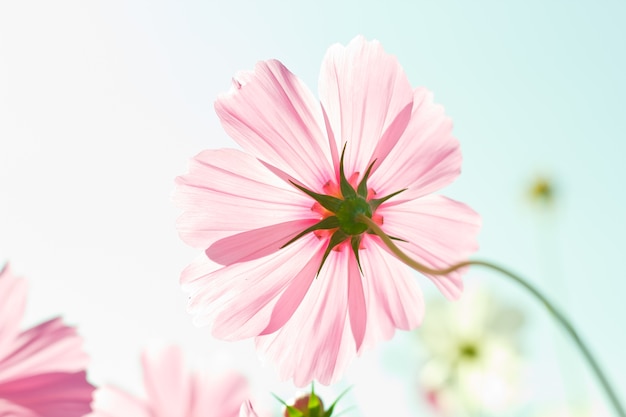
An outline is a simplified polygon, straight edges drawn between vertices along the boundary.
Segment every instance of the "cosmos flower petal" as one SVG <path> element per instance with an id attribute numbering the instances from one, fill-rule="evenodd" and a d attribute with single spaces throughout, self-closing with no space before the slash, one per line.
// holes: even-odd
<path id="1" fill-rule="evenodd" d="M 315 219 L 309 220 L 294 220 L 261 228 L 243 232 L 223 238 L 212 244 L 205 252 L 210 259 L 222 265 L 228 265 L 240 262 L 244 262 L 264 257 L 277 251 L 292 238 L 300 232 L 317 223 Z"/>
<path id="2" fill-rule="evenodd" d="M 407 241 L 396 241 L 397 246 L 415 260 L 432 268 L 440 269 L 466 259 L 468 255 L 477 250 L 478 246 L 476 238 L 481 223 L 480 216 L 466 205 L 441 196 L 433 195 L 395 205 L 381 206 L 378 212 L 383 216 L 384 221 L 383 228 L 387 234 Z M 460 296 L 463 286 L 461 277 L 465 270 L 461 269 L 445 276 L 428 276 L 448 299 L 456 299 Z"/>
<path id="3" fill-rule="evenodd" d="M 345 165 L 348 175 L 357 171 L 362 173 L 373 159 L 377 159 L 380 164 L 397 142 L 410 119 L 413 95 L 413 90 L 404 71 L 395 57 L 386 53 L 378 41 L 367 42 L 362 36 L 354 38 L 347 46 L 336 44 L 330 47 L 323 61 L 319 81 L 319 91 L 320 99 L 333 135 L 338 142 L 339 150 L 347 142 Z M 337 167 L 339 161 L 334 161 Z"/>
<path id="4" fill-rule="evenodd" d="M 241 405 L 239 416 L 240 417 L 259 417 L 257 413 L 255 411 L 253 407 L 251 402 L 248 400 Z"/>
<path id="5" fill-rule="evenodd" d="M 310 91 L 300 80 L 278 61 L 272 60 L 258 63 L 253 72 L 246 75 L 245 79 L 235 80 L 234 87 L 230 93 L 220 96 L 215 104 L 215 108 L 225 130 L 243 149 L 285 172 L 312 189 L 320 189 L 328 179 L 328 173 L 332 172 L 330 151 L 326 137 L 323 132 L 323 117 L 319 105 Z"/>
<path id="6" fill-rule="evenodd" d="M 367 308 L 367 331 L 365 337 L 364 346 L 370 348 L 380 341 L 389 339 L 395 334 L 395 329 L 410 330 L 421 324 L 424 313 L 424 303 L 422 293 L 413 275 L 401 262 L 381 248 L 376 243 L 377 237 L 369 237 L 364 243 L 365 248 L 362 252 L 363 283 Z"/>
<path id="7" fill-rule="evenodd" d="M 90 405 L 94 388 L 86 380 L 86 376 L 84 371 L 74 373 L 60 372 L 42 373 L 12 380 L 4 383 L 0 383 L 0 397 L 21 408 L 20 412 L 4 414 L 4 409 L 0 399 L 0 415 L 22 416 L 71 417 L 80 417 L 91 411 Z"/>
<path id="8" fill-rule="evenodd" d="M 150 410 L 150 406 L 144 401 L 114 386 L 103 386 L 96 391 L 94 402 L 94 412 L 88 415 L 88 417 L 125 417 L 129 416 L 136 417 L 154 417 Z"/>
<path id="9" fill-rule="evenodd" d="M 301 387 L 307 385 L 314 379 L 326 385 L 336 382 L 349 362 L 356 355 L 355 345 L 347 317 L 348 281 L 345 274 L 352 251 L 345 248 L 340 251 L 331 251 L 318 277 L 311 284 L 304 298 L 290 320 L 279 330 L 271 334 L 256 337 L 257 349 L 270 361 L 276 363 L 280 376 L 285 379 L 293 376 L 294 385 Z"/>
<path id="10" fill-rule="evenodd" d="M 362 276 L 355 258 L 351 256 L 348 261 L 348 268 L 347 272 L 348 282 L 348 308 L 351 331 L 355 341 L 357 351 L 359 351 L 363 343 L 365 337 L 368 315 Z"/>
<path id="11" fill-rule="evenodd" d="M 193 376 L 193 393 L 192 391 L 193 405 L 192 409 L 189 415 L 191 417 L 221 417 L 230 416 L 234 417 L 238 415 L 243 400 L 249 397 L 249 385 L 247 379 L 242 375 L 236 372 L 230 372 L 219 376 L 218 383 L 213 379 L 210 379 L 206 373 L 197 374 Z"/>
<path id="12" fill-rule="evenodd" d="M 185 288 L 190 294 L 189 310 L 195 317 L 195 324 L 200 325 L 213 324 L 212 332 L 215 337 L 230 340 L 237 340 L 258 335 L 267 327 L 272 318 L 273 310 L 281 294 L 286 291 L 294 279 L 301 277 L 306 280 L 308 276 L 313 277 L 320 263 L 319 258 L 314 261 L 306 257 L 298 256 L 302 253 L 316 254 L 322 250 L 324 242 L 312 235 L 308 235 L 281 250 L 266 257 L 215 269 L 212 265 L 199 261 L 191 265 L 183 273 Z"/>
<path id="13" fill-rule="evenodd" d="M 175 415 L 187 415 L 191 408 L 190 381 L 188 377 L 182 352 L 177 346 L 168 346 L 164 348 L 147 350 L 142 354 L 143 378 L 147 394 L 151 401 L 151 407 L 155 413 L 155 417 L 167 417 Z"/>
<path id="14" fill-rule="evenodd" d="M 212 377 L 206 372 L 189 372 L 186 368 L 181 350 L 175 346 L 164 346 L 144 351 L 142 359 L 147 400 L 142 400 L 114 387 L 106 386 L 97 392 L 94 407 L 95 411 L 89 417 L 169 417 L 173 416 L 190 417 L 236 417 L 239 413 L 240 404 L 248 398 L 249 391 L 246 379 L 243 375 L 233 372 Z"/>
<path id="15" fill-rule="evenodd" d="M 26 281 L 15 276 L 6 265 L 0 272 L 0 303 L 2 307 L 0 319 L 0 414 L 21 417 L 37 417 L 41 416 L 62 417 L 80 417 L 91 410 L 90 405 L 94 387 L 87 382 L 84 370 L 87 364 L 87 357 L 82 350 L 82 341 L 74 329 L 62 323 L 61 319 L 55 318 L 25 331 L 18 331 L 18 325 L 23 313 L 25 301 Z"/>
<path id="16" fill-rule="evenodd" d="M 311 201 L 299 191 L 278 178 L 254 157 L 234 149 L 205 150 L 190 161 L 189 173 L 177 178 L 177 189 L 173 199 L 184 211 L 177 223 L 180 236 L 189 245 L 205 249 L 218 240 L 232 234 L 265 227 L 287 221 L 311 218 Z"/>
<path id="17" fill-rule="evenodd" d="M 452 120 L 445 115 L 443 107 L 433 103 L 433 94 L 423 88 L 415 89 L 411 118 L 409 123 L 397 144 L 390 152 L 388 158 L 383 161 L 371 177 L 369 183 L 379 196 L 384 196 L 401 189 L 407 189 L 393 201 L 401 201 L 414 199 L 429 194 L 442 188 L 452 182 L 460 174 L 462 158 L 458 141 L 452 135 Z"/>
<path id="18" fill-rule="evenodd" d="M 14 275 L 7 263 L 0 271 L 0 306 L 3 306 L 0 310 L 0 358 L 8 356 L 7 351 L 11 346 L 19 332 L 19 325 L 23 315 L 26 303 L 27 284 L 25 280 Z"/>
<path id="19" fill-rule="evenodd" d="M 75 329 L 64 324 L 60 318 L 55 318 L 23 332 L 16 338 L 12 346 L 12 351 L 6 356 L 0 359 L 0 380 L 4 381 L 20 377 L 51 372 L 74 372 L 82 370 L 87 366 L 88 357 L 82 350 L 82 340 L 77 334 Z"/>

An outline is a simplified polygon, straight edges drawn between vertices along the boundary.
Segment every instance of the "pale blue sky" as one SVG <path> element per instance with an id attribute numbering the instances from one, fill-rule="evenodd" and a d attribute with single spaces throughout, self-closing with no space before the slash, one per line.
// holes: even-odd
<path id="1" fill-rule="evenodd" d="M 625 318 L 626 273 L 619 264 L 626 250 L 626 177 L 624 123 L 626 116 L 626 1 L 316 1 L 204 1 L 132 1 L 94 2 L 0 2 L 0 259 L 11 259 L 15 268 L 31 278 L 31 298 L 27 320 L 34 321 L 59 312 L 81 327 L 94 362 L 94 377 L 98 383 L 117 379 L 110 365 L 123 363 L 132 386 L 138 384 L 138 370 L 131 365 L 146 339 L 162 337 L 185 345 L 199 356 L 210 347 L 226 353 L 232 347 L 208 339 L 208 331 L 193 328 L 184 310 L 185 301 L 177 286 L 178 273 L 196 253 L 179 242 L 173 224 L 178 213 L 169 200 L 174 177 L 185 172 L 188 159 L 205 148 L 235 146 L 221 128 L 212 108 L 215 97 L 229 88 L 231 75 L 263 59 L 278 58 L 315 91 L 319 67 L 326 48 L 334 42 L 346 43 L 357 34 L 380 40 L 387 51 L 396 55 L 414 85 L 427 86 L 453 119 L 464 157 L 463 173 L 456 183 L 441 192 L 469 204 L 484 217 L 478 257 L 502 263 L 525 275 L 565 308 L 617 386 L 621 396 L 626 399 L 626 339 L 621 321 Z M 467 278 L 481 280 L 518 304 L 528 306 L 533 321 L 528 330 L 528 350 L 547 367 L 567 345 L 553 339 L 548 316 L 518 288 L 477 270 Z M 541 213 L 525 199 L 527 186 L 539 173 L 551 177 L 557 188 L 556 205 L 549 213 Z M 249 343 L 237 347 L 247 360 L 230 360 L 255 373 L 256 357 Z M 572 365 L 568 378 L 584 380 L 588 376 L 575 353 L 565 354 Z M 357 376 L 375 362 L 365 357 L 353 367 Z M 273 369 L 265 367 L 257 381 L 273 381 Z M 547 369 L 548 381 L 560 381 L 559 369 Z M 273 391 L 289 393 L 289 384 L 277 384 Z M 122 333 L 126 347 L 114 338 Z"/>

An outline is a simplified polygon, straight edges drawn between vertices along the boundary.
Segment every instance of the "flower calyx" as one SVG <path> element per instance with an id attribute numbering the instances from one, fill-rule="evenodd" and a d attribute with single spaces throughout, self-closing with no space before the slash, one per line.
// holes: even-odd
<path id="1" fill-rule="evenodd" d="M 315 393 L 314 386 L 315 385 L 311 384 L 311 392 L 300 396 L 295 399 L 291 405 L 287 403 L 276 395 L 272 394 L 277 400 L 285 406 L 283 417 L 331 417 L 337 402 L 348 392 L 349 388 L 342 392 L 326 411 L 322 401 Z"/>
<path id="2" fill-rule="evenodd" d="M 340 244 L 350 239 L 350 246 L 355 256 L 358 266 L 361 271 L 358 251 L 361 243 L 363 233 L 369 232 L 369 226 L 359 219 L 363 216 L 372 219 L 373 214 L 380 205 L 392 197 L 404 191 L 404 189 L 378 199 L 368 198 L 369 190 L 367 182 L 376 160 L 372 160 L 363 177 L 355 189 L 345 175 L 344 166 L 345 144 L 341 154 L 339 169 L 339 186 L 340 196 L 336 196 L 316 193 L 292 181 L 291 182 L 295 187 L 312 198 L 322 207 L 326 210 L 326 215 L 317 223 L 302 231 L 281 247 L 285 247 L 307 234 L 319 230 L 328 230 L 332 233 L 317 273 L 318 275 L 331 251 Z"/>

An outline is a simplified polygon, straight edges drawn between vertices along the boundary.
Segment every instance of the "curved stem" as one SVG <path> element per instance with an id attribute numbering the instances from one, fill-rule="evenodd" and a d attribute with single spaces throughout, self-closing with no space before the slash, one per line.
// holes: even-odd
<path id="1" fill-rule="evenodd" d="M 377 235 L 396 257 L 409 266 L 419 272 L 432 275 L 446 275 L 454 271 L 464 267 L 473 265 L 486 267 L 502 274 L 508 277 L 522 286 L 538 300 L 542 303 L 569 335 L 584 357 L 592 369 L 613 406 L 615 410 L 620 417 L 626 417 L 624 409 L 602 370 L 586 345 L 579 336 L 571 323 L 540 291 L 518 275 L 500 266 L 486 261 L 474 260 L 463 261 L 455 264 L 443 269 L 433 269 L 414 260 L 405 254 L 385 233 L 374 221 L 364 215 L 358 215 L 357 220 L 367 224 L 371 231 Z"/>

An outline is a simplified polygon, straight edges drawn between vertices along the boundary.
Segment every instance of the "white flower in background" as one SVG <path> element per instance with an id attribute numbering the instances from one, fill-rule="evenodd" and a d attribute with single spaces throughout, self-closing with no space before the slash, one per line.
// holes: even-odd
<path id="1" fill-rule="evenodd" d="M 521 311 L 503 304 L 487 293 L 476 288 L 469 288 L 457 303 L 447 303 L 440 299 L 427 302 L 428 313 L 421 328 L 418 332 L 427 360 L 420 373 L 420 388 L 428 403 L 441 415 L 457 416 L 474 413 L 499 415 L 520 401 L 521 389 L 521 359 L 519 345 L 519 331 L 524 320 Z"/>

